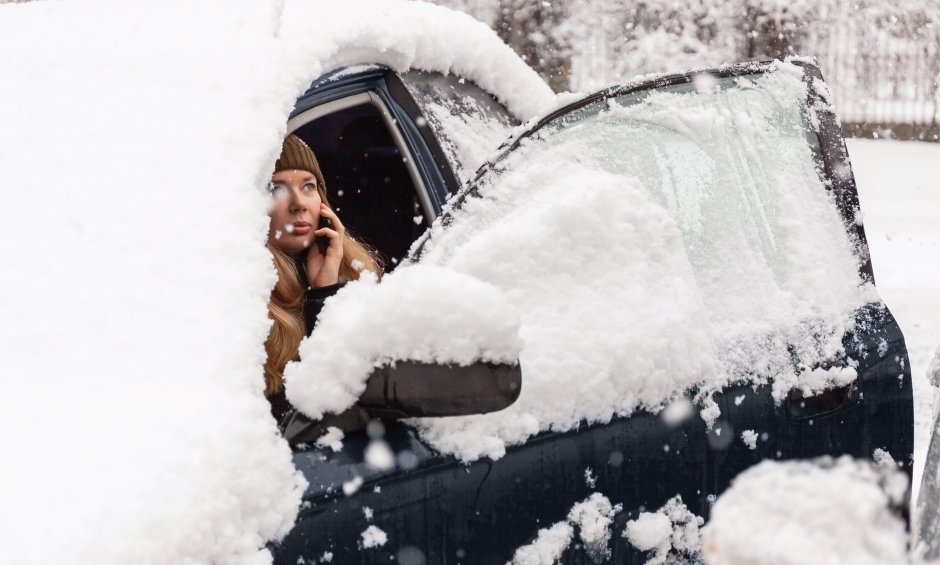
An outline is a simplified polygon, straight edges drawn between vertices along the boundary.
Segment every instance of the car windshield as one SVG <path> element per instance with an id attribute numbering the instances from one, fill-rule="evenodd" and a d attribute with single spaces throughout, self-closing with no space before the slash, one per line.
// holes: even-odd
<path id="1" fill-rule="evenodd" d="M 704 75 L 692 82 L 597 101 L 551 123 L 540 132 L 540 152 L 567 152 L 580 165 L 634 179 L 656 206 L 666 210 L 681 234 L 684 251 L 698 277 L 709 280 L 718 289 L 744 288 L 744 292 L 718 292 L 705 294 L 711 318 L 722 318 L 724 330 L 752 332 L 750 313 L 764 306 L 779 306 L 767 301 L 781 286 L 797 291 L 793 279 L 832 261 L 845 284 L 837 293 L 856 285 L 857 264 L 847 245 L 844 229 L 827 190 L 818 137 L 811 124 L 813 118 L 801 102 L 806 97 L 801 83 L 776 73 L 720 78 Z M 794 313 L 788 296 L 777 312 L 782 323 Z M 824 284 L 812 287 L 814 297 L 826 292 Z"/>

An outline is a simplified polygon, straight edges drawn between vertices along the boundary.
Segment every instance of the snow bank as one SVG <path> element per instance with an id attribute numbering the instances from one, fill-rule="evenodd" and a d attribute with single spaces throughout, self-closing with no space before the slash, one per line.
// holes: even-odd
<path id="1" fill-rule="evenodd" d="M 0 72 L 6 86 L 0 92 L 0 282 L 0 396 L 7 400 L 0 412 L 0 436 L 5 462 L 0 491 L 0 563 L 261 563 L 270 559 L 263 544 L 291 528 L 305 482 L 292 468 L 289 449 L 278 436 L 262 393 L 263 343 L 269 327 L 265 304 L 273 279 L 270 257 L 264 246 L 267 222 L 260 188 L 269 172 L 296 85 L 283 83 L 268 58 L 274 50 L 275 10 L 259 2 L 134 2 L 45 2 L 0 6 Z"/>
<path id="2" fill-rule="evenodd" d="M 812 391 L 849 382 L 856 377 L 850 365 L 815 371 L 816 364 L 842 357 L 842 336 L 853 326 L 855 308 L 878 299 L 873 287 L 860 281 L 856 250 L 815 168 L 811 149 L 804 138 L 801 103 L 807 93 L 798 68 L 782 62 L 774 73 L 753 82 L 742 78 L 734 88 L 660 92 L 626 105 L 612 104 L 585 110 L 586 121 L 549 130 L 502 162 L 500 173 L 488 176 L 477 197 L 467 198 L 446 229 L 440 221 L 432 226 L 420 262 L 448 267 L 494 284 L 507 295 L 522 317 L 524 383 L 519 401 L 505 411 L 489 415 L 419 422 L 425 438 L 440 449 L 467 458 L 502 455 L 507 444 L 517 443 L 540 430 L 568 430 L 583 421 L 601 421 L 642 408 L 657 410 L 687 389 L 699 388 L 707 421 L 718 417 L 717 407 L 707 402 L 708 393 L 734 381 L 771 382 L 778 401 L 794 386 Z M 793 367 L 791 351 L 798 356 L 801 365 Z"/>
<path id="3" fill-rule="evenodd" d="M 410 268 L 396 270 L 377 284 L 374 277 L 366 277 L 347 285 L 326 303 L 318 318 L 317 329 L 300 346 L 301 361 L 290 363 L 285 370 L 286 391 L 291 403 L 311 417 L 318 418 L 325 412 L 338 413 L 354 403 L 365 388 L 365 382 L 374 367 L 403 360 L 443 364 L 468 365 L 478 361 L 515 364 L 523 347 L 519 335 L 519 319 L 512 304 L 493 286 L 452 270 L 418 265 Z"/>
<path id="4" fill-rule="evenodd" d="M 869 463 L 845 457 L 837 460 L 826 458 L 815 461 L 763 462 L 737 477 L 730 488 L 717 500 L 705 531 L 704 557 L 709 565 L 778 565 L 806 563 L 808 555 L 817 564 L 907 564 L 905 523 L 890 510 L 903 502 L 904 489 L 893 488 L 901 471 L 889 466 L 875 467 Z"/>
<path id="5" fill-rule="evenodd" d="M 411 2 L 146 1 L 90 0 L 83 2 L 36 2 L 0 5 L 0 71 L 5 87 L 0 93 L 0 307 L 0 396 L 8 400 L 0 412 L 0 438 L 5 462 L 0 491 L 0 563 L 263 563 L 271 560 L 264 544 L 285 534 L 293 523 L 305 483 L 292 467 L 289 449 L 278 435 L 262 392 L 263 344 L 270 326 L 265 306 L 275 277 L 265 245 L 267 221 L 264 191 L 296 97 L 325 66 L 363 62 L 461 73 L 490 88 L 523 118 L 551 94 L 544 84 L 482 25 L 439 8 Z"/>

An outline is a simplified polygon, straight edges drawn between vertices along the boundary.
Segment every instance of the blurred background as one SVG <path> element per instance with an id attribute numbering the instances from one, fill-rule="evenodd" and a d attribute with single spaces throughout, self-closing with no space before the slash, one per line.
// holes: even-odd
<path id="1" fill-rule="evenodd" d="M 591 91 L 647 73 L 668 73 L 749 60 L 776 58 L 794 55 L 816 58 L 835 98 L 836 109 L 848 136 L 940 141 L 940 88 L 940 0 L 682 0 L 432 0 L 467 13 L 487 23 L 558 91 Z"/>

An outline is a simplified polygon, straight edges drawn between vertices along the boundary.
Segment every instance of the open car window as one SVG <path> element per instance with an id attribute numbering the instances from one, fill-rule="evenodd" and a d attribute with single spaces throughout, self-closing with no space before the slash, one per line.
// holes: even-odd
<path id="1" fill-rule="evenodd" d="M 426 220 L 434 217 L 423 185 L 405 145 L 390 124 L 391 119 L 381 101 L 369 93 L 362 93 L 317 106 L 295 116 L 289 123 L 289 129 L 307 143 L 317 156 L 325 178 L 330 201 L 348 229 L 364 242 L 377 250 L 384 260 L 386 272 L 392 270 L 406 254 L 412 243 L 425 228 Z"/>
<path id="2" fill-rule="evenodd" d="M 401 80 L 413 98 L 440 144 L 456 177 L 462 181 L 475 172 L 499 147 L 510 136 L 510 129 L 519 123 L 494 97 L 470 81 L 456 76 L 419 71 L 411 71 L 400 75 Z"/>

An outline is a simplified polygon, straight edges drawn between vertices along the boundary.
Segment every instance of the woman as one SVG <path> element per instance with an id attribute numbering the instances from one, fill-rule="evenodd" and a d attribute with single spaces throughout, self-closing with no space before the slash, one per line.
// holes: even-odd
<path id="1" fill-rule="evenodd" d="M 324 178 L 312 150 L 297 136 L 291 135 L 285 139 L 269 188 L 272 198 L 267 246 L 272 254 L 277 274 L 277 280 L 268 304 L 269 316 L 274 321 L 265 345 L 267 357 L 264 367 L 266 395 L 271 403 L 272 413 L 279 423 L 291 409 L 284 392 L 283 371 L 289 361 L 297 359 L 299 342 L 311 331 L 324 300 L 336 292 L 346 281 L 358 279 L 362 269 L 380 274 L 380 264 L 373 253 L 350 235 L 329 205 Z"/>

